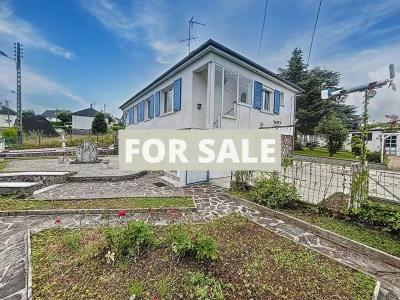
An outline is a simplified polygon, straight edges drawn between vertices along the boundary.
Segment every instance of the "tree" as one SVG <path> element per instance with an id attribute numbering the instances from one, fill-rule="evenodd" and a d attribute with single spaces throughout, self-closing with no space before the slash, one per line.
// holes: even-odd
<path id="1" fill-rule="evenodd" d="M 66 111 L 62 111 L 60 112 L 56 115 L 57 119 L 59 119 L 63 124 L 64 125 L 72 123 L 72 116 L 71 112 Z"/>
<path id="2" fill-rule="evenodd" d="M 321 84 L 325 82 L 330 86 L 338 86 L 340 81 L 340 73 L 317 67 L 310 69 L 303 63 L 303 54 L 300 49 L 296 48 L 292 53 L 292 57 L 290 58 L 286 67 L 278 69 L 279 75 L 297 85 L 305 91 L 297 96 L 296 107 L 296 116 L 297 122 L 296 127 L 302 134 L 313 134 L 316 127 L 325 115 L 335 112 L 337 116 L 345 120 L 347 128 L 357 128 L 359 123 L 359 118 L 355 113 L 355 107 L 344 104 L 345 98 L 337 99 L 333 99 L 321 100 Z"/>
<path id="3" fill-rule="evenodd" d="M 338 151 L 342 148 L 343 144 L 347 137 L 349 132 L 347 128 L 345 123 L 335 114 L 330 114 L 321 120 L 318 125 L 315 129 L 315 133 L 321 135 L 325 138 L 327 142 L 327 146 L 329 153 L 331 157 Z"/>
<path id="4" fill-rule="evenodd" d="M 103 134 L 107 132 L 107 124 L 105 119 L 105 115 L 102 113 L 98 113 L 95 117 L 92 123 L 92 133 L 95 134 Z"/>

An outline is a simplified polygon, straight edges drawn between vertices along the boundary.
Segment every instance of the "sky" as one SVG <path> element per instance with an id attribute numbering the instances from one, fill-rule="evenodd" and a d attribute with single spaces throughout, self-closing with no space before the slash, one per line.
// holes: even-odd
<path id="1" fill-rule="evenodd" d="M 39 1 L 23 0 L 0 0 L 0 50 L 13 56 L 13 42 L 18 41 L 23 42 L 24 56 L 22 65 L 23 95 L 23 110 L 33 109 L 38 115 L 47 109 L 68 109 L 74 111 L 86 108 L 93 104 L 97 110 L 105 110 L 118 117 L 122 113 L 117 107 L 187 54 L 186 44 L 178 41 L 188 37 L 188 21 L 192 16 L 207 26 L 195 26 L 194 35 L 198 37 L 192 44 L 193 49 L 211 38 L 274 71 L 286 65 L 292 50 L 299 46 L 307 58 L 319 0 L 269 0 L 261 51 L 258 51 L 264 12 L 265 0 L 216 0 L 204 1 L 176 0 L 172 1 L 98 0 L 43 0 Z M 321 66 L 341 73 L 341 86 L 348 87 L 388 78 L 388 64 L 395 64 L 397 75 L 396 81 L 398 88 L 396 92 L 385 87 L 371 100 L 370 115 L 372 120 L 384 121 L 387 114 L 400 114 L 400 2 L 396 0 L 323 0 L 310 61 L 310 67 Z M 15 89 L 16 71 L 12 61 L 0 55 L 0 101 L 7 97 L 12 108 L 16 108 L 15 95 L 9 91 Z M 361 109 L 363 94 L 353 94 L 346 101 Z"/>

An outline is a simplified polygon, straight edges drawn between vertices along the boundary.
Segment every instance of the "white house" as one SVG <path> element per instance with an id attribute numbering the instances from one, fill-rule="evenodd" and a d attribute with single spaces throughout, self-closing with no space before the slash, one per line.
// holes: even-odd
<path id="1" fill-rule="evenodd" d="M 202 129 L 212 129 L 216 128 L 233 129 L 249 129 L 275 127 L 279 127 L 283 138 L 283 144 L 290 147 L 292 142 L 295 98 L 299 88 L 258 64 L 250 60 L 213 40 L 209 40 L 164 73 L 119 107 L 123 112 L 126 128 Z M 178 171 L 168 175 L 175 178 L 182 184 L 189 184 L 229 175 L 231 172 L 218 172 L 208 171 L 200 172 Z"/>
<path id="2" fill-rule="evenodd" d="M 60 121 L 57 117 L 58 114 L 62 112 L 70 112 L 67 110 L 60 110 L 56 109 L 54 110 L 45 110 L 41 115 L 45 117 L 49 122 L 58 122 Z"/>
<path id="3" fill-rule="evenodd" d="M 87 134 L 91 133 L 92 123 L 95 117 L 99 112 L 92 107 L 92 104 L 89 108 L 75 112 L 72 113 L 72 130 L 74 134 Z"/>
<path id="4" fill-rule="evenodd" d="M 14 126 L 15 121 L 17 117 L 17 113 L 15 111 L 8 107 L 3 105 L 1 101 L 0 104 L 0 127 L 9 127 Z"/>
<path id="5" fill-rule="evenodd" d="M 368 134 L 367 143 L 366 145 L 368 150 L 373 152 L 378 151 L 382 151 L 382 145 L 383 147 L 383 152 L 388 155 L 400 156 L 400 132 L 393 132 L 389 133 L 380 128 L 376 128 L 369 130 Z M 345 150 L 351 151 L 351 141 L 353 136 L 361 136 L 361 132 L 351 132 L 349 135 L 345 144 Z"/>

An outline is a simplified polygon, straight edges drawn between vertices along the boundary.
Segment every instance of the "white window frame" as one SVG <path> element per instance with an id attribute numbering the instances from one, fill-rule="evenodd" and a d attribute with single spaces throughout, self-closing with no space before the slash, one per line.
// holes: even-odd
<path id="1" fill-rule="evenodd" d="M 253 95 L 253 89 L 254 81 L 250 79 L 245 76 L 244 76 L 239 73 L 238 90 L 237 94 L 238 102 L 236 102 L 240 105 L 242 105 L 252 107 Z M 241 101 L 239 93 L 240 89 L 240 79 L 241 77 L 245 79 L 250 81 L 250 86 L 249 103 L 245 102 L 247 103 L 241 102 Z"/>
<path id="2" fill-rule="evenodd" d="M 173 84 L 172 84 L 168 86 L 161 91 L 162 103 L 162 110 L 160 114 L 165 115 L 166 115 L 170 114 L 174 112 L 173 107 L 174 109 L 174 89 Z M 166 93 L 169 91 L 171 91 L 171 96 L 172 94 L 171 105 L 170 110 L 167 110 L 166 112 Z"/>
<path id="3" fill-rule="evenodd" d="M 264 112 L 271 114 L 272 112 L 272 99 L 271 99 L 273 95 L 274 90 L 270 88 L 263 86 L 262 89 L 262 103 L 261 111 Z M 266 109 L 265 106 L 265 92 L 269 93 L 269 109 Z"/>
<path id="4" fill-rule="evenodd" d="M 280 92 L 280 106 L 283 107 L 285 106 L 285 93 L 281 91 Z"/>
<path id="5" fill-rule="evenodd" d="M 146 121 L 150 120 L 149 115 L 149 108 L 150 98 L 146 98 L 144 101 L 144 121 Z"/>

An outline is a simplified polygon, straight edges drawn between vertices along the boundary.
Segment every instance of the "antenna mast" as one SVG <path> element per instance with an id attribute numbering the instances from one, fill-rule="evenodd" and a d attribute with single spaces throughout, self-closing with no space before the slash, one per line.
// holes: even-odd
<path id="1" fill-rule="evenodd" d="M 201 23 L 199 22 L 194 20 L 194 16 L 192 16 L 190 20 L 188 22 L 189 25 L 188 30 L 188 38 L 178 41 L 181 42 L 187 42 L 188 50 L 188 54 L 192 53 L 191 52 L 191 41 L 196 39 L 199 37 L 195 36 L 192 36 L 192 32 L 194 27 L 194 24 L 199 25 L 205 26 L 207 24 Z"/>

